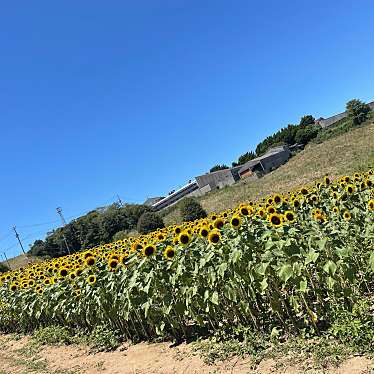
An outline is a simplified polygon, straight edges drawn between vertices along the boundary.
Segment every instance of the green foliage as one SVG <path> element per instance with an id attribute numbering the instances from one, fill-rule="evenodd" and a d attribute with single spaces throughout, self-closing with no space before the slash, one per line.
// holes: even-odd
<path id="1" fill-rule="evenodd" d="M 336 124 L 333 126 L 322 129 L 321 129 L 313 140 L 313 143 L 317 143 L 318 144 L 330 139 L 351 131 L 354 127 L 352 120 L 348 118 L 344 118 L 344 119 L 340 121 Z"/>
<path id="2" fill-rule="evenodd" d="M 304 145 L 308 143 L 317 136 L 320 130 L 320 126 L 311 125 L 303 128 L 299 128 L 296 132 L 295 137 L 295 142 L 300 144 L 304 144 Z"/>
<path id="3" fill-rule="evenodd" d="M 300 121 L 299 126 L 303 126 L 302 127 L 307 125 L 311 125 L 315 123 L 315 118 L 311 115 L 306 115 L 302 117 Z"/>
<path id="4" fill-rule="evenodd" d="M 210 169 L 210 172 L 213 172 L 221 170 L 229 169 L 230 168 L 226 165 L 224 164 L 220 165 L 218 164 L 216 165 Z"/>
<path id="5" fill-rule="evenodd" d="M 165 227 L 162 219 L 157 213 L 151 212 L 144 212 L 140 217 L 137 224 L 137 231 L 142 234 L 146 234 L 150 232 L 154 231 L 157 229 Z"/>
<path id="6" fill-rule="evenodd" d="M 2 273 L 6 272 L 10 270 L 8 266 L 4 263 L 0 263 L 0 273 Z"/>
<path id="7" fill-rule="evenodd" d="M 367 116 L 370 111 L 370 107 L 365 103 L 357 99 L 352 99 L 346 103 L 346 110 L 348 113 L 349 118 L 352 120 L 354 125 L 358 125 L 365 121 L 367 118 Z"/>
<path id="8" fill-rule="evenodd" d="M 343 343 L 352 347 L 357 348 L 362 352 L 374 352 L 374 308 L 372 299 L 363 298 L 356 303 L 351 310 L 344 309 L 341 305 L 337 305 L 334 322 L 329 330 L 334 337 L 338 339 Z"/>
<path id="9" fill-rule="evenodd" d="M 238 166 L 244 164 L 249 161 L 255 158 L 256 158 L 256 154 L 254 152 L 250 151 L 249 151 L 239 157 L 237 162 L 233 162 L 232 165 L 233 166 Z"/>
<path id="10" fill-rule="evenodd" d="M 299 126 L 290 124 L 287 127 L 283 128 L 274 134 L 265 138 L 264 140 L 257 145 L 256 150 L 256 154 L 259 156 L 263 154 L 271 147 L 281 144 L 286 144 L 290 145 L 295 143 L 295 137 L 298 127 Z"/>
<path id="11" fill-rule="evenodd" d="M 67 254 L 67 251 L 64 240 L 65 235 L 70 249 L 73 252 L 79 251 L 85 248 L 90 248 L 102 244 L 111 242 L 114 235 L 120 231 L 127 231 L 135 229 L 140 216 L 145 212 L 150 211 L 150 208 L 144 205 L 130 204 L 123 206 L 117 204 L 113 204 L 107 207 L 94 210 L 83 216 L 76 219 L 69 223 L 63 228 L 59 228 L 49 233 L 44 241 L 40 240 L 35 241 L 30 250 L 31 255 L 42 257 L 59 257 Z"/>
<path id="12" fill-rule="evenodd" d="M 66 327 L 58 326 L 52 326 L 41 328 L 35 331 L 33 335 L 33 340 L 37 343 L 43 345 L 55 345 L 70 344 L 74 342 L 74 337 L 70 330 Z"/>
<path id="13" fill-rule="evenodd" d="M 120 345 L 120 341 L 119 334 L 112 330 L 102 325 L 97 325 L 89 336 L 88 342 L 91 348 L 94 352 L 109 351 L 116 349 Z"/>
<path id="14" fill-rule="evenodd" d="M 125 231 L 121 230 L 122 231 L 119 231 L 115 234 L 114 235 L 112 239 L 113 242 L 117 241 L 122 240 L 128 237 L 127 236 L 127 235 Z"/>
<path id="15" fill-rule="evenodd" d="M 195 199 L 190 197 L 187 197 L 183 199 L 181 203 L 180 208 L 181 215 L 183 222 L 187 222 L 197 220 L 195 219 L 205 218 L 207 215 L 206 211 L 202 208 L 201 204 Z"/>

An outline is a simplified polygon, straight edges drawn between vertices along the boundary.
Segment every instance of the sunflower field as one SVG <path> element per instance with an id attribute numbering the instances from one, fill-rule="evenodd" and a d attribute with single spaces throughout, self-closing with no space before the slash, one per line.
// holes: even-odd
<path id="1" fill-rule="evenodd" d="M 374 250 L 374 173 L 370 170 L 331 181 L 329 177 L 284 195 L 276 194 L 260 201 L 242 203 L 237 208 L 210 215 L 206 218 L 158 230 L 149 234 L 104 245 L 67 256 L 28 266 L 2 275 L 0 283 L 0 330 L 29 332 L 39 328 L 55 325 L 88 331 L 102 325 L 119 332 L 124 340 L 136 341 L 163 338 L 181 339 L 196 331 L 215 332 L 223 326 L 246 326 L 257 332 L 268 332 L 275 328 L 287 331 L 309 331 L 316 334 L 326 325 L 332 308 L 337 305 L 348 310 L 361 298 L 373 292 Z"/>

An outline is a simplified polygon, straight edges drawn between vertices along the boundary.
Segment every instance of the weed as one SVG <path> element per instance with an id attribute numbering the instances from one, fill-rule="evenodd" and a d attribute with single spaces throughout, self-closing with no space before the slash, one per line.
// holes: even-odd
<path id="1" fill-rule="evenodd" d="M 95 328 L 90 335 L 88 340 L 88 344 L 90 345 L 92 351 L 97 352 L 104 351 L 108 351 L 116 349 L 120 344 L 119 335 L 115 332 L 105 327 L 100 325 Z"/>

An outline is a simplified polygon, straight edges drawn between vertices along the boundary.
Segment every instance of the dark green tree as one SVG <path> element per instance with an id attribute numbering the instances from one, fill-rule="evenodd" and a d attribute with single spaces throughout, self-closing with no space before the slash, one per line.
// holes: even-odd
<path id="1" fill-rule="evenodd" d="M 295 142 L 297 143 L 306 145 L 308 143 L 318 135 L 319 129 L 317 126 L 308 126 L 304 128 L 299 128 L 296 133 L 295 138 Z"/>
<path id="2" fill-rule="evenodd" d="M 112 241 L 114 235 L 120 231 L 130 231 L 135 229 L 140 216 L 145 212 L 151 209 L 145 205 L 129 204 L 121 207 L 117 204 L 113 204 L 107 207 L 95 209 L 87 214 L 72 221 L 62 228 L 59 228 L 47 234 L 45 240 L 37 240 L 30 249 L 30 254 L 37 256 L 42 256 L 57 257 L 65 255 L 68 253 L 65 242 L 64 237 L 66 238 L 70 251 L 74 252 L 89 248 Z"/>
<path id="3" fill-rule="evenodd" d="M 141 234 L 146 234 L 150 232 L 154 231 L 159 228 L 165 228 L 164 223 L 162 219 L 157 213 L 151 212 L 144 212 L 140 217 L 137 224 L 137 231 Z"/>
<path id="4" fill-rule="evenodd" d="M 197 220 L 195 219 L 205 218 L 207 215 L 206 211 L 202 208 L 201 204 L 195 199 L 191 197 L 186 197 L 181 201 L 180 206 L 180 211 L 183 222 L 187 222 Z"/>
<path id="5" fill-rule="evenodd" d="M 255 158 L 256 158 L 256 154 L 254 152 L 250 151 L 245 153 L 240 156 L 239 157 L 237 162 L 233 162 L 232 165 L 233 166 L 237 166 L 242 165 L 251 160 Z"/>
<path id="6" fill-rule="evenodd" d="M 230 168 L 226 165 L 224 164 L 220 165 L 218 164 L 216 165 L 210 169 L 210 172 L 213 172 L 221 170 L 229 169 Z"/>
<path id="7" fill-rule="evenodd" d="M 8 266 L 4 263 L 0 263 L 0 273 L 4 273 L 10 270 Z"/>
<path id="8" fill-rule="evenodd" d="M 306 115 L 302 117 L 300 121 L 299 126 L 305 127 L 303 126 L 311 125 L 315 123 L 315 118 L 311 115 Z"/>
<path id="9" fill-rule="evenodd" d="M 348 113 L 348 117 L 352 119 L 354 125 L 358 125 L 365 121 L 367 119 L 367 115 L 370 111 L 370 107 L 364 102 L 357 99 L 352 99 L 346 103 L 346 110 Z"/>
<path id="10" fill-rule="evenodd" d="M 125 239 L 126 238 L 127 238 L 126 232 L 122 230 L 123 231 L 117 231 L 119 232 L 115 233 L 112 239 L 113 242 Z"/>

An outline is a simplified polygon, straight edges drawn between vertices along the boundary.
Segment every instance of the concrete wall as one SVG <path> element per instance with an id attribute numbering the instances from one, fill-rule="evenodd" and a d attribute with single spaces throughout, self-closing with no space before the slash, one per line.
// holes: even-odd
<path id="1" fill-rule="evenodd" d="M 269 172 L 274 169 L 285 163 L 289 158 L 290 156 L 290 152 L 289 150 L 280 152 L 279 153 L 271 154 L 265 158 L 262 159 L 261 162 L 265 170 L 265 172 Z"/>
<path id="2" fill-rule="evenodd" d="M 232 171 L 231 169 L 222 170 L 202 175 L 195 178 L 197 182 L 200 189 L 209 184 L 211 190 L 234 184 L 239 178 L 238 174 L 236 170 Z"/>

